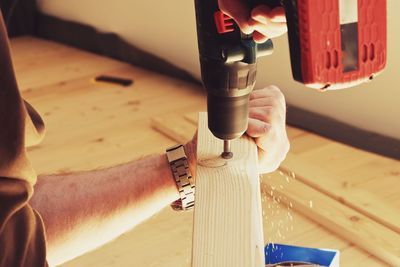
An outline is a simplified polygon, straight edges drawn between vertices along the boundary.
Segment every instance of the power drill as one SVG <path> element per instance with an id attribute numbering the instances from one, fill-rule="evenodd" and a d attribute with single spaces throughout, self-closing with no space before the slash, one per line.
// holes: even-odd
<path id="1" fill-rule="evenodd" d="M 293 78 L 309 87 L 324 90 L 348 88 L 370 80 L 384 69 L 386 62 L 387 43 L 386 0 L 252 0 L 247 2 L 250 8 L 263 4 L 273 8 L 280 5 L 284 6 L 287 21 L 290 53 Z M 259 45 L 253 41 L 252 35 L 243 34 L 232 19 L 219 10 L 218 0 L 195 0 L 198 42 L 202 81 L 207 91 L 208 123 L 210 131 L 218 138 L 224 140 L 224 150 L 221 157 L 231 158 L 230 141 L 241 136 L 247 130 L 249 96 L 256 82 L 257 58 L 271 54 L 273 50 L 273 45 L 271 40 Z"/>

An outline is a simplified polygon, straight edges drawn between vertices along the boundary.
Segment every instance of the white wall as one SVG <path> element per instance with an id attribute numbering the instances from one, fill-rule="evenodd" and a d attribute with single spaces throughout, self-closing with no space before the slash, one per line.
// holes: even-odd
<path id="1" fill-rule="evenodd" d="M 304 87 L 294 82 L 291 76 L 288 45 L 286 36 L 275 40 L 275 51 L 273 55 L 262 59 L 259 65 L 258 86 L 264 86 L 271 83 L 280 86 L 285 93 L 288 102 L 292 104 L 336 119 L 361 128 L 400 139 L 400 21 L 399 16 L 400 0 L 388 0 L 388 62 L 386 71 L 375 79 L 372 83 L 365 84 L 351 89 L 321 93 Z M 145 1 L 141 0 L 115 0 L 111 1 L 99 0 L 39 0 L 39 8 L 42 12 L 65 19 L 91 25 L 104 32 L 115 32 L 131 43 L 139 47 L 163 58 L 199 77 L 199 68 L 195 27 L 194 8 L 194 0 Z"/>

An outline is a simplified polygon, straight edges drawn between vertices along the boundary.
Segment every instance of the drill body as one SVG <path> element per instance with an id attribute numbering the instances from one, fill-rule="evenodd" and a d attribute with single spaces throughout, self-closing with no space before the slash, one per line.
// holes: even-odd
<path id="1" fill-rule="evenodd" d="M 258 57 L 272 53 L 273 46 L 270 40 L 263 44 L 257 44 L 253 41 L 252 36 L 243 34 L 231 18 L 228 17 L 219 10 L 217 0 L 195 0 L 196 11 L 198 40 L 200 59 L 202 80 L 207 92 L 208 120 L 209 129 L 217 137 L 223 140 L 231 140 L 239 137 L 244 133 L 247 128 L 248 107 L 249 95 L 253 89 L 256 79 L 256 62 Z"/>
<path id="2" fill-rule="evenodd" d="M 260 4 L 264 4 L 272 8 L 279 5 L 283 5 L 285 9 L 288 29 L 289 45 L 293 78 L 309 87 L 325 90 L 330 89 L 340 89 L 350 87 L 372 79 L 383 70 L 386 64 L 386 0 L 253 0 L 248 2 L 250 8 Z M 218 5 L 218 0 L 195 0 L 198 41 L 202 80 L 207 92 L 209 130 L 217 137 L 226 141 L 240 137 L 247 128 L 249 95 L 253 88 L 256 81 L 257 71 L 256 63 L 258 58 L 272 53 L 273 47 L 271 40 L 263 44 L 257 44 L 253 41 L 252 36 L 243 34 L 233 20 L 219 10 Z"/>

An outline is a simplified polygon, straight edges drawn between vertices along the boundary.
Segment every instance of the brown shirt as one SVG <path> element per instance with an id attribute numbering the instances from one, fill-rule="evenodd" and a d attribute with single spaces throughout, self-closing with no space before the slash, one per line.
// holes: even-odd
<path id="1" fill-rule="evenodd" d="M 40 117 L 31 106 L 22 100 L 16 82 L 11 60 L 7 35 L 2 16 L 0 11 L 0 267 L 41 267 L 46 266 L 46 256 L 44 226 L 40 215 L 27 203 L 33 193 L 33 187 L 36 181 L 36 175 L 26 155 L 25 146 L 37 144 L 41 140 L 44 130 L 43 122 Z"/>

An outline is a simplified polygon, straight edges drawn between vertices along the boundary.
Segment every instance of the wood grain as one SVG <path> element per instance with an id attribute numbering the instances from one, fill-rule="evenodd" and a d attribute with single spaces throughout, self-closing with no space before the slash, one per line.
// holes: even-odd
<path id="1" fill-rule="evenodd" d="M 400 216 L 395 208 L 391 204 L 384 201 L 366 190 L 355 188 L 348 184 L 340 181 L 339 177 L 315 164 L 311 164 L 300 157 L 288 152 L 287 157 L 280 167 L 287 172 L 292 172 L 296 175 L 296 179 L 331 197 L 343 204 L 355 210 L 400 234 Z"/>
<path id="2" fill-rule="evenodd" d="M 257 169 L 257 149 L 255 144 L 251 139 L 244 137 L 232 142 L 233 159 L 228 160 L 222 159 L 220 155 L 222 151 L 222 141 L 214 137 L 207 127 L 207 113 L 200 113 L 199 121 L 197 155 L 196 201 L 194 215 L 193 250 L 192 267 L 238 267 L 249 266 L 260 267 L 265 265 L 260 188 L 259 176 Z"/>
<path id="3" fill-rule="evenodd" d="M 169 118 L 163 117 L 153 117 L 151 120 L 151 126 L 156 130 L 174 140 L 179 143 L 184 144 L 193 138 L 196 131 L 196 126 L 188 121 L 184 120 L 177 114 L 169 114 Z"/>
<path id="4" fill-rule="evenodd" d="M 282 175 L 272 174 L 265 177 L 262 181 L 269 187 L 271 196 L 277 198 L 282 202 L 288 205 L 293 205 L 294 209 L 322 225 L 333 232 L 384 261 L 392 266 L 400 266 L 400 235 L 384 226 L 374 221 L 357 211 L 346 206 L 316 190 L 289 176 L 284 179 Z"/>

